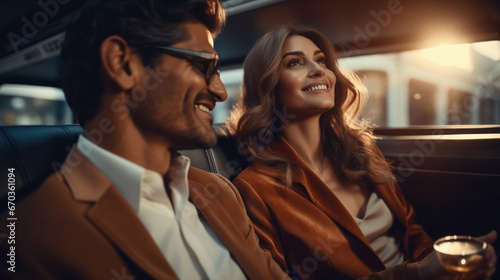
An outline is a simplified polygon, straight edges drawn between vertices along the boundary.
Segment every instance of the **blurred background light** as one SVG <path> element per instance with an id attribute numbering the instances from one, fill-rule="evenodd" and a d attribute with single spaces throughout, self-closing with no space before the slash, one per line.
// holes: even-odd
<path id="1" fill-rule="evenodd" d="M 445 44 L 430 48 L 424 49 L 419 51 L 420 55 L 424 58 L 435 63 L 446 66 L 450 66 L 460 68 L 468 71 L 472 71 L 473 67 L 471 61 L 471 55 L 470 48 L 468 44 L 464 44 L 452 45 Z"/>

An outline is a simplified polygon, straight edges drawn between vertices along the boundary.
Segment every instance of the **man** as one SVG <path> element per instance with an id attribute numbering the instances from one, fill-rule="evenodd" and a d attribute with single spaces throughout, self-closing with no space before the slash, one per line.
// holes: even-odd
<path id="1" fill-rule="evenodd" d="M 25 279 L 279 279 L 286 277 L 267 252 L 262 251 L 238 193 L 225 178 L 189 167 L 189 159 L 177 153 L 179 149 L 202 148 L 214 145 L 216 141 L 210 112 L 217 102 L 226 100 L 227 94 L 218 74 L 218 57 L 213 48 L 213 39 L 224 23 L 225 13 L 219 1 L 102 0 L 86 5 L 75 24 L 67 30 L 62 52 L 63 68 L 63 87 L 68 102 L 84 129 L 84 133 L 72 149 L 60 171 L 50 177 L 31 195 L 17 205 L 16 252 L 15 273 L 2 268 L 4 278 Z"/>

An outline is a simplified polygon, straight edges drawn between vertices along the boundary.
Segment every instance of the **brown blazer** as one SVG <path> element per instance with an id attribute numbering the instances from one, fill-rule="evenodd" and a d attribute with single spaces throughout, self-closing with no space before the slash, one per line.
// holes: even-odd
<path id="1" fill-rule="evenodd" d="M 0 267 L 0 279 L 104 279 L 108 280 L 133 279 L 177 279 L 172 269 L 134 211 L 118 191 L 96 167 L 74 147 L 60 171 L 52 175 L 31 195 L 16 205 L 15 253 L 16 257 L 15 273 L 8 271 L 9 264 L 2 260 Z M 250 221 L 246 215 L 241 197 L 231 184 L 223 177 L 205 172 L 195 168 L 190 168 L 189 173 L 190 198 L 224 243 L 249 279 L 280 279 L 287 278 L 268 253 L 260 249 L 258 240 Z M 1 242 L 2 256 L 13 245 Z M 2 213 L 1 219 L 5 222 L 7 213 Z"/>
<path id="2" fill-rule="evenodd" d="M 373 250 L 357 224 L 348 211 L 324 183 L 300 159 L 293 149 L 281 136 L 278 141 L 271 143 L 270 149 L 276 154 L 287 158 L 298 167 L 294 172 L 292 190 L 288 189 L 281 183 L 282 173 L 270 168 L 256 160 L 232 182 L 240 192 L 260 240 L 261 247 L 270 251 L 273 257 L 283 270 L 289 272 L 291 278 L 304 279 L 353 279 L 384 270 L 385 266 Z M 405 200 L 398 185 L 376 185 L 374 189 L 385 202 L 395 216 L 394 231 L 401 241 L 402 247 L 406 261 L 411 262 L 421 259 L 432 251 L 432 240 L 415 221 L 415 214 L 412 207 Z M 404 264 L 387 271 L 374 275 L 370 279 L 410 279 L 416 276 L 416 266 Z"/>

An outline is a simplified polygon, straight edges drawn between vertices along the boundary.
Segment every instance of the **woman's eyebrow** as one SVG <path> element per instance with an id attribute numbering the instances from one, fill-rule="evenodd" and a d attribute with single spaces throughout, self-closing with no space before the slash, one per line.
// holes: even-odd
<path id="1" fill-rule="evenodd" d="M 287 56 L 291 55 L 304 56 L 304 53 L 300 51 L 296 51 L 292 52 L 289 52 L 285 54 L 282 56 L 282 60 Z"/>
<path id="2" fill-rule="evenodd" d="M 304 56 L 305 54 L 301 51 L 292 51 L 294 52 L 289 52 L 283 55 L 281 60 L 282 60 L 287 56 L 291 55 Z M 316 55 L 320 53 L 324 53 L 323 52 L 322 50 L 316 50 L 315 52 L 314 50 L 314 55 Z"/>

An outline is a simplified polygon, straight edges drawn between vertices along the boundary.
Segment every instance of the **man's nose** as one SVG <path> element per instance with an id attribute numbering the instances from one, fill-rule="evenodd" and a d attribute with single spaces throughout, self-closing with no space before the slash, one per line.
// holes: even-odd
<path id="1" fill-rule="evenodd" d="M 224 85 L 219 75 L 215 75 L 212 80 L 208 86 L 208 90 L 211 94 L 215 96 L 216 101 L 221 102 L 226 100 L 228 95 Z"/>

